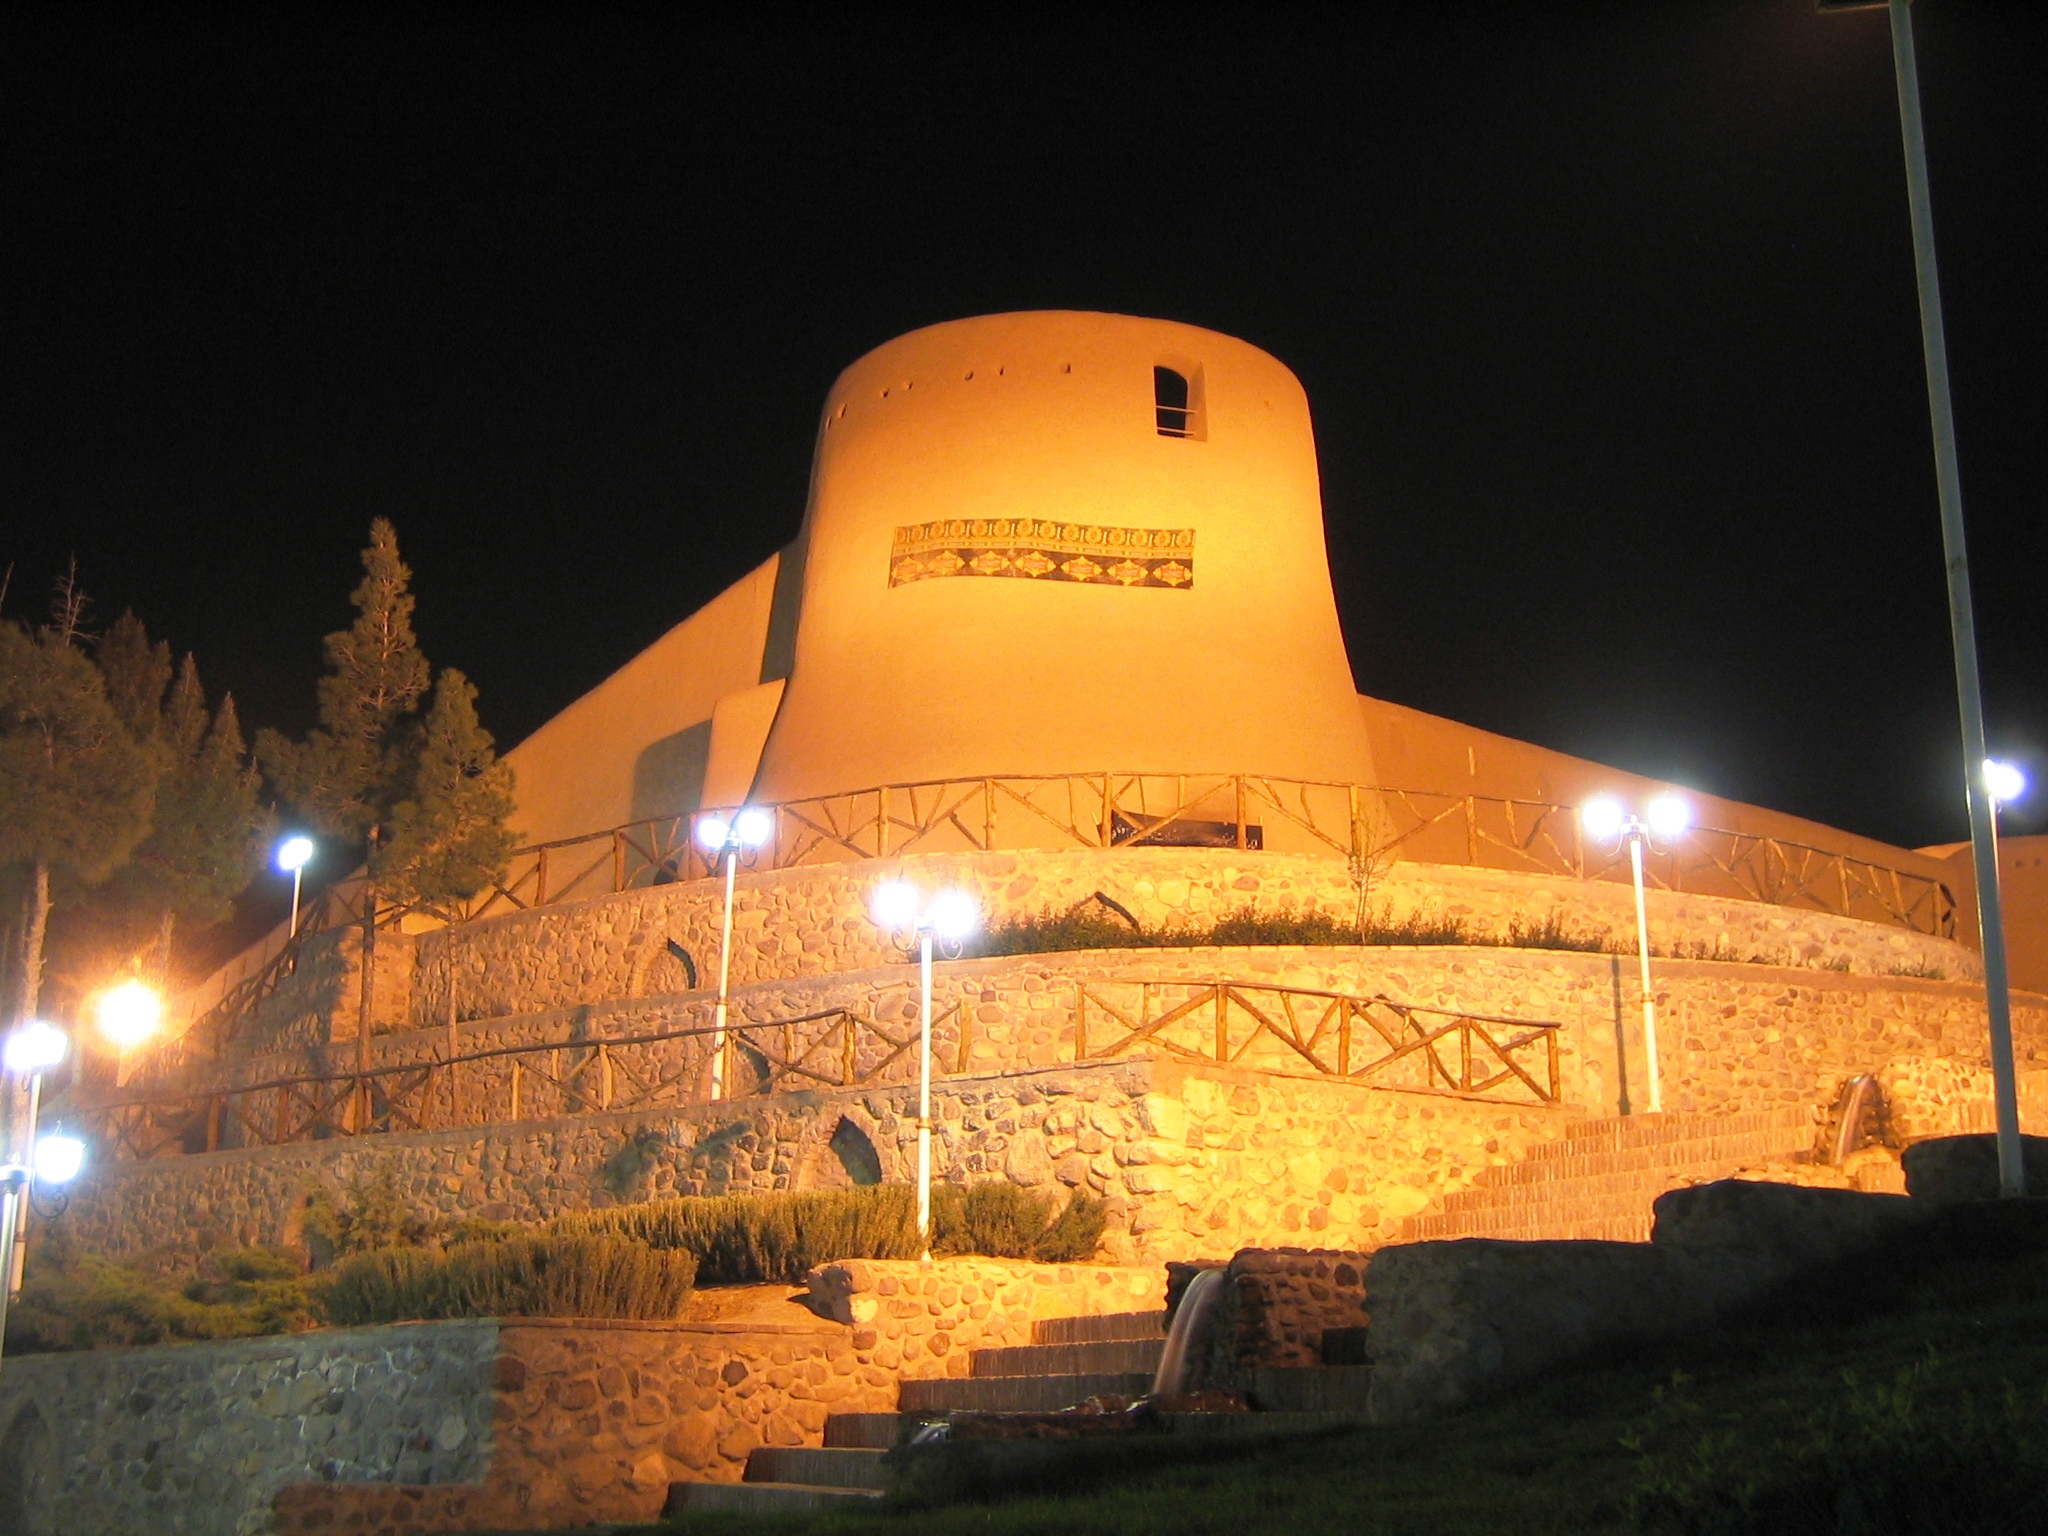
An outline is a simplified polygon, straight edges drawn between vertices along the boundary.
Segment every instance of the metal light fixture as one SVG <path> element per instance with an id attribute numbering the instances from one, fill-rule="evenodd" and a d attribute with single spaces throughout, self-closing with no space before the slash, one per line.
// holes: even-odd
<path id="1" fill-rule="evenodd" d="M 69 1037 L 55 1025 L 40 1019 L 27 1021 L 9 1033 L 0 1044 L 0 1063 L 10 1075 L 23 1081 L 22 1089 L 9 1088 L 10 1094 L 19 1093 L 23 1112 L 12 1118 L 9 1142 L 0 1161 L 0 1343 L 4 1343 L 8 1299 L 19 1286 L 23 1248 L 19 1240 L 25 1217 L 24 1206 L 38 1176 L 58 1183 L 75 1176 L 83 1162 L 84 1147 L 73 1138 L 61 1136 L 38 1138 L 37 1127 L 43 1074 L 64 1062 L 69 1050 Z"/>
<path id="2" fill-rule="evenodd" d="M 291 873 L 293 880 L 291 915 L 288 935 L 295 936 L 299 913 L 303 871 L 315 852 L 315 845 L 311 839 L 303 835 L 294 835 L 281 842 L 275 852 L 275 861 L 278 868 Z"/>
<path id="3" fill-rule="evenodd" d="M 930 1193 L 931 1189 L 930 1104 L 932 1001 L 932 966 L 934 937 L 956 946 L 975 931 L 981 921 L 981 912 L 971 895 L 958 889 L 941 890 L 927 901 L 913 884 L 895 880 L 876 889 L 870 909 L 877 926 L 889 931 L 901 947 L 917 946 L 921 981 L 918 1142 L 918 1222 L 923 1258 L 931 1258 Z"/>
<path id="4" fill-rule="evenodd" d="M 1602 796 L 1586 803 L 1579 814 L 1584 834 L 1597 843 L 1626 842 L 1630 856 L 1637 927 L 1649 1112 L 1662 1112 L 1661 1078 L 1653 993 L 1651 987 L 1643 854 L 1653 838 L 1667 841 L 1682 836 L 1691 823 L 1691 808 L 1684 798 L 1671 792 L 1654 796 L 1640 817 L 1612 797 Z"/>
<path id="5" fill-rule="evenodd" d="M 694 834 L 703 849 L 724 861 L 724 882 L 719 979 L 710 1061 L 708 1096 L 714 1102 L 724 1097 L 728 1043 L 729 974 L 736 865 L 743 850 L 750 853 L 768 842 L 775 832 L 774 815 L 760 807 L 742 807 L 731 820 L 715 815 L 699 819 Z"/>

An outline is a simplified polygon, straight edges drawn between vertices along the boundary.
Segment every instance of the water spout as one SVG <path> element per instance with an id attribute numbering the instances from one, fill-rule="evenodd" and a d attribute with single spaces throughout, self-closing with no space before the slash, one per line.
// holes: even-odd
<path id="1" fill-rule="evenodd" d="M 1199 1364 L 1190 1354 L 1199 1341 L 1206 1342 L 1209 1318 L 1227 1297 L 1227 1268 L 1204 1269 L 1188 1283 L 1173 1318 L 1151 1390 L 1153 1397 L 1184 1395 L 1189 1389 L 1189 1379 Z"/>

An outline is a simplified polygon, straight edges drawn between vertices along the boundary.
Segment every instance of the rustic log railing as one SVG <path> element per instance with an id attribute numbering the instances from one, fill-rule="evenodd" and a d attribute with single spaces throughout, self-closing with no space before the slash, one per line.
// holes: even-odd
<path id="1" fill-rule="evenodd" d="M 1408 860 L 1619 882 L 1629 877 L 1625 852 L 1586 844 L 1575 808 L 1547 802 L 1239 775 L 1113 774 L 1001 777 L 894 785 L 769 806 L 775 829 L 754 867 L 777 870 L 924 853 L 1171 846 L 1296 852 L 1345 859 L 1358 869 Z M 1647 861 L 1646 876 L 1657 888 L 1816 910 L 1945 938 L 1955 937 L 1956 900 L 1938 877 L 1775 836 L 1698 826 Z M 713 872 L 692 835 L 696 815 L 652 819 L 516 850 L 501 878 L 471 902 L 433 916 L 456 922 L 706 877 Z M 304 914 L 298 936 L 205 1007 L 193 1039 L 225 1040 L 237 1020 L 293 973 L 301 948 L 321 930 L 362 922 L 363 881 L 336 884 Z M 398 922 L 408 908 L 379 907 L 378 923 Z"/>
<path id="2" fill-rule="evenodd" d="M 1186 983 L 1079 983 L 1076 1004 L 1075 1059 L 1100 1061 L 1148 1047 L 1188 1060 L 1236 1066 L 1279 1059 L 1283 1066 L 1375 1086 L 1549 1104 L 1560 1102 L 1559 1024 L 1421 1007 L 1387 998 L 1233 981 L 1219 981 L 1190 988 Z"/>
<path id="3" fill-rule="evenodd" d="M 431 1056 L 354 1071 L 284 1076 L 215 1088 L 111 1097 L 70 1105 L 64 1119 L 93 1138 L 100 1157 L 121 1160 L 586 1114 L 702 1104 L 714 1026 L 691 1026 L 630 1036 L 530 1042 L 462 1052 L 450 1046 Z M 1071 1043 L 1025 1070 L 1151 1053 L 1352 1082 L 1366 1086 L 1531 1104 L 1559 1103 L 1558 1024 L 1411 1006 L 1393 999 L 1237 981 L 1116 980 L 1077 982 L 1070 999 Z M 807 1088 L 852 1088 L 911 1079 L 918 1025 L 906 1016 L 886 1024 L 854 1008 L 837 1008 L 783 1019 L 730 1023 L 726 1080 L 750 1096 Z M 973 1010 L 959 1000 L 934 1014 L 935 1070 L 946 1076 L 970 1075 L 974 1042 Z"/>

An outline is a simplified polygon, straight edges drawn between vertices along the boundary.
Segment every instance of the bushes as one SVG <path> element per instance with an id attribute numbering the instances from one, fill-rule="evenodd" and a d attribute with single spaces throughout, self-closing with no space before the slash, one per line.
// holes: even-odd
<path id="1" fill-rule="evenodd" d="M 657 1249 L 634 1239 L 605 1235 L 530 1235 L 461 1243 L 446 1248 L 394 1247 L 355 1254 L 339 1262 L 318 1282 L 323 1308 L 330 1322 L 346 1326 L 416 1319 L 547 1316 L 671 1321 L 680 1316 L 688 1300 L 698 1267 L 689 1252 Z"/>
<path id="2" fill-rule="evenodd" d="M 1058 1197 L 1053 1191 L 1032 1191 L 1001 1180 L 968 1186 L 944 1185 L 933 1189 L 934 1249 L 942 1254 L 979 1254 L 1052 1263 L 1085 1261 L 1093 1257 L 1105 1229 L 1107 1212 L 1103 1202 L 1076 1188 L 1055 1216 Z"/>
<path id="3" fill-rule="evenodd" d="M 261 1248 L 224 1250 L 204 1257 L 196 1271 L 178 1276 L 146 1261 L 126 1266 L 89 1254 L 75 1254 L 61 1236 L 47 1235 L 31 1247 L 23 1291 L 7 1317 L 6 1350 L 22 1353 L 259 1336 L 312 1327 L 318 1319 L 318 1307 L 306 1280 L 290 1257 Z"/>
<path id="4" fill-rule="evenodd" d="M 1363 925 L 1322 911 L 1270 913 L 1241 908 L 1205 928 L 1179 927 L 1146 930 L 1115 915 L 1101 899 L 1092 896 L 1063 911 L 1016 918 L 989 927 L 969 942 L 965 952 L 975 958 L 1117 948 L 1185 948 L 1214 946 L 1451 945 L 1497 943 L 1501 940 L 1469 933 L 1463 918 L 1422 911 L 1395 920 L 1384 913 L 1368 917 Z M 1525 931 L 1545 934 L 1552 930 L 1538 927 Z M 1578 947 L 1553 943 L 1544 947 Z M 1523 942 L 1510 934 L 1509 943 Z"/>
<path id="5" fill-rule="evenodd" d="M 845 1190 L 714 1197 L 689 1197 L 562 1215 L 548 1229 L 562 1235 L 611 1234 L 634 1239 L 658 1250 L 683 1250 L 695 1256 L 701 1281 L 716 1284 L 798 1281 L 811 1267 L 840 1258 L 916 1258 L 919 1250 L 915 1221 L 915 1191 L 904 1185 L 881 1185 Z"/>
<path id="6" fill-rule="evenodd" d="M 919 1256 L 914 1189 L 906 1185 L 882 1185 L 849 1190 L 720 1197 L 689 1197 L 559 1216 L 548 1229 L 559 1234 L 607 1234 L 634 1239 L 660 1250 L 684 1250 L 697 1257 L 699 1278 L 707 1283 L 797 1282 L 814 1266 L 845 1258 L 907 1259 Z M 941 1185 L 934 1187 L 934 1247 L 937 1252 L 1064 1262 L 1086 1261 L 1096 1253 L 1107 1221 L 1104 1203 L 1077 1189 L 1058 1212 L 1056 1194 L 1029 1191 L 1000 1180 L 971 1186 Z"/>

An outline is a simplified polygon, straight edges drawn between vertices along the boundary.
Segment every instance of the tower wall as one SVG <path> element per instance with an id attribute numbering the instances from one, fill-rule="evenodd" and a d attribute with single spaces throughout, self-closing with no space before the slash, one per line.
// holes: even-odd
<path id="1" fill-rule="evenodd" d="M 829 394 L 820 431 L 805 533 L 806 563 L 793 675 L 755 786 L 755 798 L 779 802 L 885 784 L 998 774 L 1243 772 L 1314 780 L 1372 782 L 1371 763 L 1327 573 L 1315 453 L 1306 396 L 1287 368 L 1249 344 L 1180 323 L 1052 311 L 984 317 L 931 327 L 888 343 L 851 365 Z M 1154 369 L 1164 365 L 1192 381 L 1191 436 L 1162 435 L 1155 414 Z"/>

